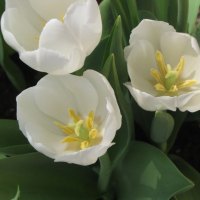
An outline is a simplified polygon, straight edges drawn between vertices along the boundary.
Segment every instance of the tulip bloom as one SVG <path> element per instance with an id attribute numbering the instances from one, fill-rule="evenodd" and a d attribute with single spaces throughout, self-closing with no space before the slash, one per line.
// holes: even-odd
<path id="1" fill-rule="evenodd" d="M 200 109 L 200 101 L 199 103 L 200 95 L 200 61 L 199 48 L 196 39 L 187 34 L 176 32 L 174 28 L 165 22 L 148 20 L 143 20 L 132 32 L 130 38 L 130 45 L 125 48 L 125 58 L 127 62 L 128 71 L 131 82 L 125 84 L 138 104 L 144 109 L 149 111 L 162 110 L 170 110 L 175 111 L 177 108 L 182 111 L 186 111 L 194 112 Z"/>
<path id="2" fill-rule="evenodd" d="M 21 60 L 35 70 L 52 74 L 67 74 L 75 71 L 81 68 L 87 55 L 91 53 L 97 45 L 100 40 L 102 29 L 101 17 L 98 5 L 96 0 L 18 0 L 6 0 L 6 9 L 1 18 L 1 27 L 4 39 L 8 44 L 18 52 Z"/>
<path id="3" fill-rule="evenodd" d="M 73 163 L 83 165 L 87 165 L 95 163 L 98 157 L 102 156 L 112 144 L 112 141 L 115 136 L 116 132 L 121 126 L 121 115 L 113 90 L 103 75 L 91 70 L 87 70 L 82 77 L 69 74 L 68 75 L 58 76 L 48 75 L 41 79 L 36 86 L 25 90 L 17 98 L 17 117 L 19 124 L 21 130 L 35 149 L 58 162 L 62 162 Z"/>

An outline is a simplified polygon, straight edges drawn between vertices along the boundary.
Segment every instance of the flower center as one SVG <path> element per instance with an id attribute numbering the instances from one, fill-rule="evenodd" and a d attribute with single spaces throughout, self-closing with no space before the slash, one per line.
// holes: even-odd
<path id="1" fill-rule="evenodd" d="M 76 113 L 73 109 L 69 109 L 68 111 L 69 115 L 73 122 L 68 124 L 63 124 L 59 122 L 55 122 L 55 125 L 60 128 L 63 133 L 68 135 L 62 140 L 62 143 L 73 143 L 77 145 L 79 149 L 85 149 L 98 143 L 101 139 L 100 133 L 99 132 L 95 125 L 94 120 L 94 112 L 92 111 L 84 118 L 83 118 Z"/>
<path id="2" fill-rule="evenodd" d="M 176 69 L 172 69 L 171 65 L 165 63 L 164 57 L 162 53 L 159 51 L 157 51 L 155 55 L 157 65 L 158 69 L 151 69 L 151 76 L 155 79 L 156 83 L 154 86 L 155 89 L 159 92 L 165 93 L 169 93 L 170 95 L 174 95 L 178 94 L 179 90 L 186 89 L 196 84 L 198 82 L 195 80 L 181 80 L 180 77 L 184 69 L 184 66 L 185 62 L 184 57 L 181 57 L 179 61 L 179 62 L 175 68 Z"/>

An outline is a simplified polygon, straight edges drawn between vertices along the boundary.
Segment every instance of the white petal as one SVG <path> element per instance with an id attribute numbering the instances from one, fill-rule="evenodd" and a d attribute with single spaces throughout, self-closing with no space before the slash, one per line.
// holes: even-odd
<path id="1" fill-rule="evenodd" d="M 84 0 L 86 1 L 79 0 L 81 1 L 77 1 L 69 7 L 69 9 L 66 14 L 64 20 L 64 22 L 74 36 L 80 44 L 88 56 L 91 52 L 92 52 L 99 42 L 101 37 L 102 29 L 102 25 L 100 13 L 98 5 L 96 1 L 97 0 Z"/>
<path id="2" fill-rule="evenodd" d="M 87 78 L 91 83 L 98 93 L 98 104 L 97 109 L 95 114 L 96 116 L 100 116 L 101 119 L 105 120 L 106 118 L 110 113 L 108 102 L 112 105 L 115 115 L 114 119 L 112 120 L 116 120 L 116 131 L 121 125 L 121 116 L 118 104 L 117 103 L 114 92 L 112 88 L 107 80 L 104 76 L 97 72 L 92 70 L 88 70 L 84 72 L 83 76 Z"/>
<path id="3" fill-rule="evenodd" d="M 187 55 L 196 56 L 200 53 L 197 43 L 196 39 L 187 34 L 174 32 L 167 32 L 169 33 L 165 33 L 162 35 L 160 43 L 161 43 L 161 50 L 164 55 L 166 63 L 169 64 L 174 67 L 175 66 L 177 65 L 179 61 L 181 56 Z"/>
<path id="4" fill-rule="evenodd" d="M 100 157 L 105 154 L 107 150 L 112 144 L 111 144 L 108 146 L 101 144 L 96 146 L 95 146 L 85 149 L 81 151 L 75 152 L 64 152 L 63 154 L 59 155 L 56 156 L 55 161 L 56 162 L 65 162 L 77 164 L 87 166 L 85 165 L 90 165 L 95 163 L 99 157 Z"/>
<path id="5" fill-rule="evenodd" d="M 131 94 L 140 107 L 141 107 L 145 110 L 149 111 L 164 110 L 170 110 L 175 111 L 177 107 L 177 97 L 163 96 L 157 97 L 147 93 L 139 90 L 135 88 L 129 83 L 125 83 L 126 86 L 129 90 Z"/>
<path id="6" fill-rule="evenodd" d="M 153 45 L 156 50 L 159 50 L 160 48 L 160 38 L 164 32 L 175 32 L 175 29 L 167 23 L 165 22 L 145 19 L 141 21 L 139 25 L 135 28 L 133 30 L 130 37 L 130 43 L 131 45 L 134 41 L 141 40 L 148 40 Z"/>
<path id="7" fill-rule="evenodd" d="M 145 92 L 155 95 L 157 94 L 153 86 L 155 81 L 151 75 L 151 70 L 152 68 L 156 68 L 155 53 L 156 50 L 154 48 L 148 41 L 142 40 L 138 40 L 140 41 L 135 41 L 135 43 L 131 46 L 131 50 L 128 57 L 127 56 L 128 73 L 131 80 L 132 85 L 136 88 Z"/>
<path id="8" fill-rule="evenodd" d="M 23 17 L 25 19 L 39 32 L 41 32 L 42 29 L 45 23 L 46 23 L 43 18 L 40 17 L 34 10 L 31 6 L 28 0 L 6 0 L 6 10 L 10 8 L 16 8 L 18 11 Z M 16 22 L 17 24 L 17 21 Z"/>
<path id="9" fill-rule="evenodd" d="M 53 18 L 56 18 L 62 20 L 62 19 L 64 16 L 66 11 L 70 4 L 76 1 L 76 0 L 42 0 L 28 0 L 31 5 L 35 11 L 36 12 L 43 18 L 47 21 Z"/>
<path id="10" fill-rule="evenodd" d="M 46 155 L 48 154 L 51 158 L 53 154 L 61 148 L 61 145 L 58 146 L 56 143 L 60 142 L 63 137 L 62 135 L 54 124 L 52 119 L 47 116 L 42 112 L 40 111 L 35 103 L 33 94 L 35 89 L 34 87 L 26 90 L 21 93 L 17 98 L 17 117 L 19 124 L 20 128 L 25 136 L 27 137 L 32 146 L 38 150 Z M 46 149 L 46 151 L 50 153 L 46 153 L 37 148 L 39 144 L 41 148 Z"/>
<path id="11" fill-rule="evenodd" d="M 73 35 L 71 35 L 70 31 L 63 23 L 56 19 L 52 19 L 46 24 L 40 36 L 39 47 L 42 48 L 50 49 L 58 52 L 70 60 L 73 55 L 73 51 L 80 48 L 78 45 L 78 44 L 74 38 Z"/>
<path id="12" fill-rule="evenodd" d="M 76 64 L 73 63 L 77 63 L 77 65 L 77 67 L 79 63 L 81 63 L 80 66 L 83 66 L 83 59 L 78 49 L 75 49 L 78 51 L 74 51 L 74 54 L 71 60 L 66 59 L 63 55 L 59 54 L 59 52 L 56 52 L 48 49 L 40 48 L 40 49 L 30 52 L 22 52 L 20 55 L 20 59 L 25 63 L 34 69 L 42 72 L 46 72 L 50 74 L 57 74 L 59 75 L 71 73 L 79 69 L 79 66 L 78 68 L 74 67 Z"/>
<path id="13" fill-rule="evenodd" d="M 38 46 L 37 38 L 39 34 L 37 30 L 21 15 L 17 9 L 13 8 L 12 8 L 5 11 L 3 16 L 1 20 L 2 31 L 4 38 L 9 45 L 16 50 L 20 52 L 25 49 L 26 50 L 33 50 L 37 48 Z M 18 21 L 21 23 L 16 23 L 16 21 Z"/>
<path id="14" fill-rule="evenodd" d="M 62 76 L 60 79 L 60 81 L 62 85 L 64 88 L 72 93 L 76 103 L 77 107 L 76 107 L 80 114 L 84 116 L 85 115 L 89 115 L 87 114 L 91 111 L 96 111 L 99 101 L 98 96 L 97 96 L 99 91 L 94 88 L 94 86 L 84 77 L 80 77 L 72 75 L 68 75 L 66 76 Z"/>
<path id="15" fill-rule="evenodd" d="M 34 93 L 34 97 L 36 104 L 41 111 L 51 118 L 52 118 L 52 123 L 56 121 L 62 122 L 63 123 L 67 123 L 69 120 L 68 112 L 68 108 L 72 108 L 76 109 L 76 105 L 75 100 L 72 93 L 71 92 L 67 90 L 63 90 L 62 85 L 57 82 L 54 83 L 56 84 L 50 84 L 48 88 L 47 86 L 39 86 L 35 88 Z M 50 81 L 46 81 L 47 84 Z"/>
<path id="16" fill-rule="evenodd" d="M 192 56 L 186 55 L 185 57 L 184 55 L 185 62 L 184 69 L 181 75 L 181 77 L 183 80 L 190 79 L 196 80 L 199 84 L 200 82 L 200 55 L 198 56 Z"/>
<path id="17" fill-rule="evenodd" d="M 186 94 L 182 95 L 178 97 L 178 106 L 180 110 L 180 111 L 184 112 L 187 111 L 191 112 L 195 112 L 200 110 L 200 91 L 196 91 L 194 92 L 190 92 Z"/>

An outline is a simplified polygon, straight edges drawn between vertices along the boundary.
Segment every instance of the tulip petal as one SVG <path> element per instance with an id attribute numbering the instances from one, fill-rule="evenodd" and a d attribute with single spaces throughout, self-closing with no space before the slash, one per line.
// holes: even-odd
<path id="1" fill-rule="evenodd" d="M 155 55 L 155 51 L 156 51 L 152 45 L 148 41 L 142 40 L 138 40 L 140 41 L 135 42 L 133 46 L 127 48 L 131 48 L 130 52 L 127 58 L 128 72 L 132 85 L 136 88 L 143 91 L 151 94 L 156 95 L 157 93 L 153 86 L 154 79 L 151 75 L 151 69 L 155 67 L 156 67 Z"/>
<path id="2" fill-rule="evenodd" d="M 136 102 L 137 102 L 139 106 L 148 111 L 165 110 L 169 110 L 176 111 L 177 105 L 177 97 L 163 96 L 158 96 L 160 97 L 154 96 L 152 95 L 137 89 L 129 83 L 126 83 L 125 85 L 129 90 L 131 94 L 134 98 Z"/>
<path id="3" fill-rule="evenodd" d="M 180 110 L 181 111 L 183 112 L 187 111 L 191 112 L 195 112 L 200 110 L 200 91 L 192 91 L 194 92 L 190 92 L 179 96 L 178 99 L 178 106 Z"/>
<path id="4" fill-rule="evenodd" d="M 162 52 L 165 58 L 166 63 L 171 65 L 172 66 L 176 66 L 179 61 L 181 56 L 185 55 L 189 55 L 194 56 L 198 55 L 200 52 L 196 39 L 187 34 L 174 32 L 168 32 L 163 34 L 160 41 L 161 49 Z"/>
<path id="5" fill-rule="evenodd" d="M 41 17 L 47 21 L 54 18 L 59 19 L 61 20 L 64 16 L 67 9 L 68 9 L 69 5 L 76 1 L 76 0 L 42 0 L 28 0 L 30 4 L 33 8 Z"/>
<path id="6" fill-rule="evenodd" d="M 75 37 L 82 47 L 88 56 L 90 54 L 100 41 L 102 29 L 102 25 L 100 13 L 98 5 L 96 1 L 97 0 L 87 0 L 85 1 L 78 1 L 71 5 L 68 10 L 65 16 L 64 21 L 64 22 L 71 32 Z"/>
<path id="7" fill-rule="evenodd" d="M 17 9 L 13 8 L 11 8 L 4 12 L 1 22 L 1 27 L 4 38 L 9 45 L 16 50 L 20 52 L 26 50 L 32 50 L 38 47 L 38 43 L 36 41 L 39 34 L 37 30 L 21 15 Z M 18 24 L 15 23 L 16 19 L 17 20 L 21 22 Z"/>
<path id="8" fill-rule="evenodd" d="M 172 26 L 165 22 L 156 21 L 152 20 L 144 19 L 146 20 L 142 20 L 140 24 L 135 28 L 132 31 L 130 38 L 130 44 L 131 44 L 136 40 L 145 40 L 149 41 L 153 45 L 156 50 L 159 50 L 160 48 L 160 39 L 164 32 L 175 32 L 175 30 Z"/>

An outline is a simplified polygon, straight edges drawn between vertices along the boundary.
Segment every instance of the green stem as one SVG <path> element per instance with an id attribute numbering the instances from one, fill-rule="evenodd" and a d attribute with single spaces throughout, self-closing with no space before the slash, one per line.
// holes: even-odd
<path id="1" fill-rule="evenodd" d="M 111 172 L 111 164 L 110 159 L 108 153 L 106 153 L 106 154 L 99 158 L 100 164 L 100 169 L 98 183 L 98 187 L 100 191 L 100 192 L 105 193 L 109 185 L 111 174 L 112 170 Z"/>

